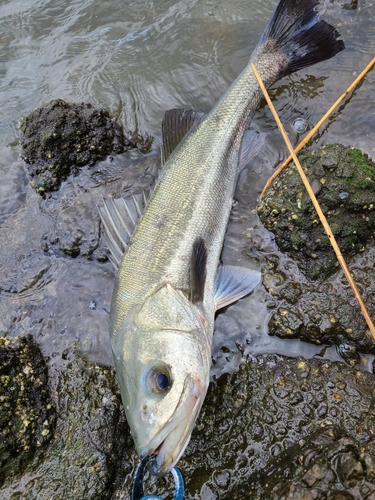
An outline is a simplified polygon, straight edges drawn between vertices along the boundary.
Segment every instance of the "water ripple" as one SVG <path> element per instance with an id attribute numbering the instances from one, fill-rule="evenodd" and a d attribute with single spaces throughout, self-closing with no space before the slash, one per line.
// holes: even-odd
<path id="1" fill-rule="evenodd" d="M 0 306 L 0 330 L 24 333 L 30 328 L 37 331 L 44 349 L 50 351 L 75 341 L 94 356 L 107 349 L 107 321 L 113 278 L 110 266 L 82 258 L 72 259 L 42 252 L 43 235 L 61 223 L 65 229 L 79 224 L 82 217 L 90 217 L 90 230 L 96 239 L 98 230 L 94 201 L 107 184 L 110 193 L 125 191 L 141 185 L 154 170 L 140 162 L 127 170 L 123 156 L 108 166 L 104 164 L 67 181 L 59 192 L 77 196 L 81 204 L 68 216 L 63 208 L 59 220 L 38 199 L 28 186 L 29 179 L 17 158 L 18 150 L 5 147 L 18 140 L 17 121 L 31 110 L 57 97 L 72 101 L 88 101 L 109 109 L 122 123 L 126 130 L 146 132 L 156 137 L 155 146 L 160 145 L 160 123 L 166 110 L 175 106 L 208 111 L 244 67 L 275 4 L 275 0 L 208 0 L 204 2 L 197 0 L 114 0 L 109 3 L 101 0 L 64 1 L 48 0 L 10 0 L 0 5 L 0 101 L 0 135 L 2 142 L 0 201 L 0 246 L 2 250 Z M 354 11 L 342 9 L 338 3 L 322 0 L 319 6 L 325 17 L 337 26 L 346 42 L 347 49 L 331 60 L 282 80 L 270 92 L 293 144 L 297 143 L 304 134 L 294 128 L 295 120 L 302 120 L 312 127 L 368 63 L 375 52 L 374 9 L 370 2 L 362 0 Z M 251 250 L 252 264 L 259 265 L 262 251 L 276 252 L 271 235 L 260 227 L 254 212 L 258 196 L 267 178 L 288 153 L 268 109 L 263 101 L 254 119 L 261 130 L 267 133 L 267 142 L 261 153 L 241 174 L 236 193 L 238 204 L 232 215 L 223 255 L 227 262 L 241 261 L 245 247 Z M 267 337 L 268 312 L 261 294 L 245 300 L 219 316 L 214 355 L 218 372 L 232 367 L 251 349 L 276 352 L 275 341 Z M 374 157 L 373 132 L 375 128 L 374 89 L 375 78 L 373 70 L 320 130 L 312 141 L 315 146 L 334 141 L 357 145 Z M 64 230 L 55 232 L 64 240 Z M 88 308 L 91 303 L 97 304 L 95 309 Z"/>

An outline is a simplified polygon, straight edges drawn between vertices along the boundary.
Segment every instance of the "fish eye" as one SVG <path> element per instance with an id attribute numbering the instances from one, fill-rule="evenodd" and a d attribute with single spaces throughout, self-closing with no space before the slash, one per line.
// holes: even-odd
<path id="1" fill-rule="evenodd" d="M 172 381 L 169 370 L 164 366 L 153 366 L 148 372 L 146 376 L 146 384 L 148 388 L 151 392 L 159 392 L 157 393 L 165 392 L 171 387 Z"/>

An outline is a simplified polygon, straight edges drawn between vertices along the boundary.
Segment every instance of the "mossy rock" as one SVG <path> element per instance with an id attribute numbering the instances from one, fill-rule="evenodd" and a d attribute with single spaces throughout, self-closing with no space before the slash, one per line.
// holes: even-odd
<path id="1" fill-rule="evenodd" d="M 221 377 L 209 390 L 190 443 L 179 463 L 186 486 L 186 500 L 197 498 L 217 498 L 228 499 L 259 498 L 263 500 L 289 498 L 332 498 L 336 491 L 346 492 L 357 500 L 375 492 L 375 439 L 373 433 L 375 422 L 374 375 L 359 371 L 344 364 L 265 355 L 255 358 L 240 367 L 239 372 Z M 57 409 L 57 419 L 53 435 L 42 455 L 36 455 L 21 475 L 8 471 L 6 483 L 0 489 L 0 497 L 9 500 L 21 499 L 34 500 L 61 499 L 70 500 L 123 500 L 129 498 L 134 469 L 138 461 L 126 421 L 113 369 L 88 363 L 72 350 L 67 350 L 53 371 L 50 382 Z M 173 489 L 173 479 L 170 474 L 164 479 L 145 483 L 145 490 L 170 500 Z M 300 483 L 305 496 L 282 497 L 283 485 L 293 492 Z"/>
<path id="2" fill-rule="evenodd" d="M 375 165 L 360 149 L 333 144 L 307 154 L 301 155 L 299 159 L 314 191 L 343 255 L 348 259 L 364 250 L 366 245 L 374 243 L 375 221 L 373 214 L 375 207 Z M 274 233 L 276 242 L 280 249 L 297 261 L 300 268 L 309 279 L 324 279 L 337 271 L 337 259 L 332 249 L 328 238 L 301 180 L 295 165 L 291 164 L 266 193 L 258 207 L 258 214 L 265 227 Z"/>
<path id="3" fill-rule="evenodd" d="M 29 174 L 33 178 L 32 185 L 41 194 L 58 189 L 62 181 L 66 179 L 69 174 L 77 174 L 80 168 L 87 165 L 91 166 L 112 153 L 118 154 L 135 147 L 144 152 L 150 149 L 152 138 L 148 136 L 142 137 L 136 133 L 130 138 L 125 137 L 122 127 L 111 119 L 107 110 L 96 108 L 89 103 L 69 103 L 61 99 L 56 99 L 34 110 L 26 117 L 20 120 L 19 128 L 23 135 L 21 139 L 22 157 L 28 165 Z"/>
<path id="4" fill-rule="evenodd" d="M 56 410 L 49 391 L 47 366 L 38 346 L 34 343 L 31 337 L 10 340 L 0 336 L 0 485 L 8 477 L 22 472 L 34 457 L 41 454 L 43 449 L 53 435 L 56 417 Z"/>
<path id="5" fill-rule="evenodd" d="M 48 384 L 43 384 L 45 389 L 50 386 L 56 407 L 56 424 L 48 436 L 50 446 L 44 447 L 43 454 L 31 454 L 26 470 L 10 468 L 2 469 L 2 473 L 6 480 L 0 491 L 0 498 L 5 499 L 49 500 L 54 499 L 78 500 L 82 499 L 109 500 L 123 475 L 131 473 L 135 458 L 133 443 L 129 433 L 113 368 L 88 363 L 75 351 L 69 349 L 63 353 L 63 360 L 58 360 L 59 367 L 54 367 Z M 7 450 L 11 453 L 13 449 L 12 442 L 6 442 L 3 453 Z M 47 404 L 39 409 L 41 417 L 47 410 Z"/>

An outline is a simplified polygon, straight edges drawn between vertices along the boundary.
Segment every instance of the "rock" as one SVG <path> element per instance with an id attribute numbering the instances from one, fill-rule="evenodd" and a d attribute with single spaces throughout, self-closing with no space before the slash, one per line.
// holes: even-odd
<path id="1" fill-rule="evenodd" d="M 42 456 L 35 455 L 24 473 L 16 476 L 13 469 L 8 468 L 4 473 L 8 479 L 0 490 L 0 498 L 5 499 L 25 498 L 43 500 L 54 498 L 75 499 L 110 499 L 114 488 L 119 485 L 118 480 L 124 474 L 128 474 L 132 471 L 134 456 L 129 452 L 133 447 L 114 377 L 114 369 L 89 364 L 73 351 L 67 350 L 63 355 L 62 365 L 58 371 L 50 370 L 49 386 L 56 405 L 57 413 L 55 432 L 49 435 L 50 443 Z M 48 387 L 45 382 L 43 387 Z"/>
<path id="2" fill-rule="evenodd" d="M 375 483 L 366 477 L 366 454 L 375 458 L 375 439 L 373 435 L 374 416 L 372 412 L 374 407 L 373 390 L 374 375 L 357 371 L 341 363 L 323 363 L 317 360 L 306 361 L 302 359 L 292 360 L 275 356 L 259 356 L 253 361 L 241 366 L 239 373 L 222 376 L 208 394 L 190 444 L 179 464 L 183 472 L 187 490 L 186 498 L 255 499 L 278 499 L 327 498 L 338 490 L 344 495 L 346 490 L 354 499 L 361 499 L 363 494 L 375 491 Z M 337 461 L 343 459 L 346 464 L 349 456 L 353 462 L 345 470 L 346 477 L 345 490 L 336 472 Z M 160 481 L 149 486 L 148 492 L 165 496 L 168 488 Z M 114 499 L 128 499 L 130 483 L 130 477 L 125 482 L 125 488 L 114 495 Z M 361 457 L 362 449 L 366 450 Z"/>
<path id="3" fill-rule="evenodd" d="M 148 136 L 142 137 L 138 134 L 133 134 L 131 138 L 126 138 L 121 127 L 110 118 L 108 111 L 95 108 L 89 103 L 72 104 L 60 99 L 56 99 L 33 111 L 26 117 L 20 120 L 19 127 L 23 135 L 21 140 L 22 152 L 22 157 L 28 165 L 28 172 L 33 179 L 32 186 L 41 194 L 58 189 L 62 181 L 66 179 L 70 173 L 76 175 L 81 167 L 86 165 L 91 166 L 113 152 L 118 154 L 135 147 L 144 152 L 150 149 L 152 138 Z"/>
<path id="4" fill-rule="evenodd" d="M 258 490 L 259 498 L 266 499 L 282 500 L 287 499 L 300 500 L 310 498 L 315 499 L 346 500 L 362 498 L 363 492 L 374 490 L 374 484 L 367 481 L 364 472 L 364 460 L 357 460 L 362 446 L 346 436 L 340 428 L 335 426 L 328 426 L 320 429 L 305 439 L 287 449 L 276 458 L 270 461 L 269 466 L 257 476 L 261 486 Z M 341 464 L 345 464 L 343 469 Z"/>
<path id="5" fill-rule="evenodd" d="M 4 337 L 0 337 L 0 431 L 1 435 L 0 444 L 0 485 L 7 477 L 22 473 L 32 459 L 36 456 L 40 456 L 42 451 L 53 435 L 55 424 L 55 406 L 51 399 L 48 384 L 48 370 L 44 359 L 38 347 L 30 336 L 21 339 L 17 338 L 10 341 Z"/>
<path id="6" fill-rule="evenodd" d="M 319 281 L 309 281 L 302 275 L 290 259 L 279 259 L 275 256 L 267 256 L 263 269 L 263 283 L 269 293 L 268 301 L 272 310 L 272 315 L 269 321 L 269 334 L 284 338 L 294 338 L 318 344 L 336 345 L 339 353 L 346 362 L 353 365 L 359 362 L 359 352 L 375 354 L 375 345 L 352 291 L 348 285 L 341 269 L 333 276 Z M 371 262 L 375 257 L 375 248 L 370 248 L 367 252 L 353 259 L 353 276 L 360 290 L 363 299 L 369 311 L 370 316 L 375 317 L 375 298 L 372 293 L 372 288 L 375 284 L 375 274 L 371 266 Z"/>
<path id="7" fill-rule="evenodd" d="M 349 258 L 364 250 L 364 245 L 374 243 L 375 219 L 372 215 L 375 205 L 375 164 L 358 149 L 334 144 L 301 156 L 300 160 L 343 255 Z M 300 268 L 310 280 L 326 278 L 337 271 L 337 260 L 311 201 L 308 196 L 295 166 L 293 163 L 266 193 L 258 207 L 258 213 L 265 227 L 274 233 L 279 248 L 297 261 Z"/>
<path id="8" fill-rule="evenodd" d="M 375 354 L 375 344 L 334 254 L 311 202 L 306 193 L 295 167 L 291 166 L 265 195 L 260 204 L 258 211 L 264 226 L 275 234 L 275 240 L 281 251 L 286 253 L 285 261 L 274 255 L 267 256 L 263 269 L 263 282 L 270 294 L 270 302 L 275 310 L 269 322 L 269 333 L 283 338 L 292 337 L 318 344 L 336 344 L 341 355 L 351 365 L 359 362 L 359 352 Z M 375 205 L 375 184 L 374 163 L 357 149 L 335 145 L 331 145 L 300 157 L 320 204 L 334 233 L 342 253 L 350 265 L 355 280 L 371 316 L 375 316 L 375 301 L 371 291 L 375 285 L 375 274 L 371 264 L 375 254 L 374 238 L 375 218 L 371 215 Z"/>
<path id="9" fill-rule="evenodd" d="M 375 422 L 374 375 L 358 371 L 342 363 L 323 363 L 318 360 L 287 359 L 276 356 L 260 356 L 242 367 L 238 373 L 223 376 L 211 387 L 189 445 L 180 463 L 186 485 L 186 499 L 205 498 L 241 499 L 246 498 L 274 499 L 289 498 L 362 498 L 375 492 L 373 465 L 375 461 L 375 439 L 373 433 Z M 8 469 L 6 482 L 0 490 L 1 499 L 23 498 L 36 499 L 63 498 L 67 500 L 100 499 L 129 499 L 134 467 L 138 462 L 121 403 L 113 369 L 90 364 L 69 348 L 63 355 L 61 364 L 50 370 L 49 386 L 58 411 L 55 430 L 42 456 L 34 456 L 21 476 Z M 166 497 L 173 488 L 172 476 L 145 483 L 145 491 Z"/>

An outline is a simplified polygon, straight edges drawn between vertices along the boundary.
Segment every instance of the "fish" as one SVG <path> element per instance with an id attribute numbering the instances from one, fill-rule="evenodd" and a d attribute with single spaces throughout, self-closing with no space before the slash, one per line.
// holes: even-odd
<path id="1" fill-rule="evenodd" d="M 158 180 L 150 193 L 143 192 L 124 198 L 107 198 L 99 209 L 110 257 L 117 271 L 111 305 L 109 325 L 111 343 L 119 386 L 126 415 L 139 457 L 155 456 L 150 469 L 155 476 L 163 476 L 172 469 L 179 460 L 189 441 L 208 389 L 211 363 L 211 349 L 216 311 L 229 305 L 252 292 L 262 279 L 259 271 L 221 263 L 220 258 L 233 200 L 238 174 L 265 140 L 249 128 L 249 121 L 263 96 L 251 67 L 253 62 L 267 88 L 283 77 L 338 54 L 345 46 L 337 30 L 319 17 L 316 0 L 280 0 L 246 66 L 208 114 L 186 109 L 167 110 L 162 123 L 162 166 Z"/>

